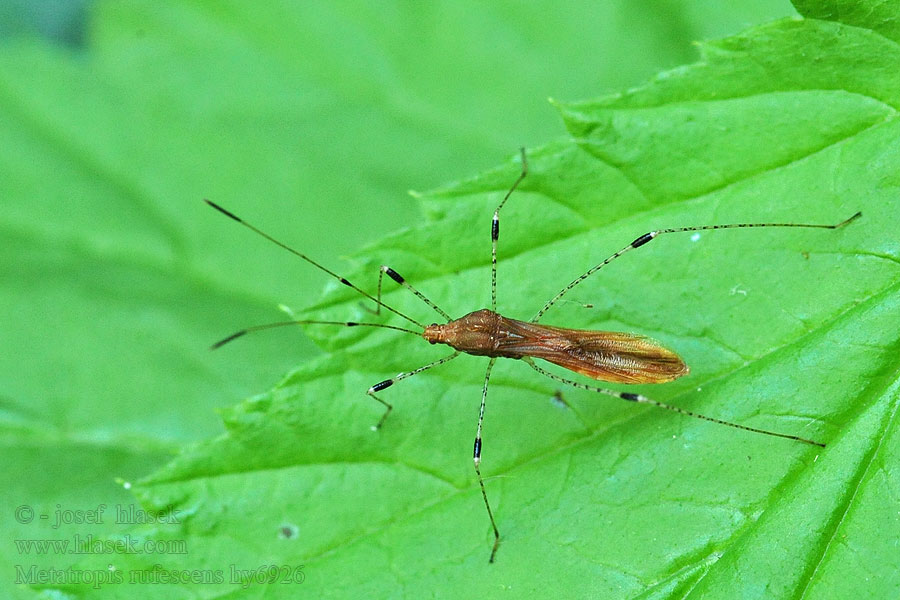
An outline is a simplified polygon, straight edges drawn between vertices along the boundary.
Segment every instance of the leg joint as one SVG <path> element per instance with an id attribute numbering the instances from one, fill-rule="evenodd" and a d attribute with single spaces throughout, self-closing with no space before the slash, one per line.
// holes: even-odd
<path id="1" fill-rule="evenodd" d="M 377 392 L 385 389 L 393 385 L 394 381 L 393 379 L 390 379 L 377 383 L 370 388 L 369 391 L 371 393 Z"/>
<path id="2" fill-rule="evenodd" d="M 651 241 L 659 232 L 649 232 L 639 237 L 632 242 L 631 247 L 633 248 L 637 248 Z"/>
<path id="3" fill-rule="evenodd" d="M 386 274 L 397 283 L 402 285 L 405 281 L 404 278 L 391 268 L 387 266 L 382 266 L 382 271 Z"/>

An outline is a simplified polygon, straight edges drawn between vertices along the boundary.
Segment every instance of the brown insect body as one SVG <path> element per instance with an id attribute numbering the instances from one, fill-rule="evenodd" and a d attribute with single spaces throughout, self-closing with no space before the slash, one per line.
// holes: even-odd
<path id="1" fill-rule="evenodd" d="M 443 325 L 433 324 L 426 327 L 422 335 L 428 342 L 446 344 L 459 351 L 478 356 L 517 358 L 527 357 L 539 358 L 594 379 L 617 383 L 665 383 L 689 373 L 689 368 L 678 355 L 648 338 L 628 333 L 573 329 L 543 325 L 507 318 L 489 309 L 480 309 Z"/>

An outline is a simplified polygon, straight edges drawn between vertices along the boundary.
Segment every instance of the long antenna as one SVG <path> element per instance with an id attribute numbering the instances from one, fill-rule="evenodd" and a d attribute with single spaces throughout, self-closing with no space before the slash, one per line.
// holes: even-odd
<path id="1" fill-rule="evenodd" d="M 353 284 L 345 278 L 337 274 L 300 252 L 273 237 L 238 217 L 234 214 L 213 202 L 207 199 L 203 199 L 207 204 L 221 213 L 268 240 L 316 267 L 341 283 L 353 289 L 370 300 L 410 322 L 424 329 L 424 325 L 401 312 L 389 306 Z"/>
<path id="2" fill-rule="evenodd" d="M 375 327 L 389 329 L 409 333 L 418 336 L 422 333 L 408 329 L 385 324 L 371 323 L 350 322 L 307 320 L 295 320 L 291 321 L 277 322 L 253 326 L 240 330 L 226 337 L 210 346 L 210 350 L 214 350 L 246 334 L 258 331 L 285 326 L 314 324 L 348 326 L 346 327 L 362 326 Z"/>

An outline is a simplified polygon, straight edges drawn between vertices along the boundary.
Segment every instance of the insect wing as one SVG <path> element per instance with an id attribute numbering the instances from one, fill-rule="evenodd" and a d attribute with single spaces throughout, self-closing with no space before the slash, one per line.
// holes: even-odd
<path id="1" fill-rule="evenodd" d="M 572 371 L 602 381 L 631 384 L 668 382 L 689 373 L 689 368 L 678 355 L 649 338 L 628 333 L 569 329 L 515 321 L 509 325 L 515 334 L 502 342 L 503 350 L 542 359 Z"/>

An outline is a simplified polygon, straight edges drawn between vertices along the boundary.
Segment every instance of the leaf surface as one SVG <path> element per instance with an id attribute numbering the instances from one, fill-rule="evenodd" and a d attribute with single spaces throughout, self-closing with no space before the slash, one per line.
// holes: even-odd
<path id="1" fill-rule="evenodd" d="M 51 499 L 62 480 L 85 489 L 71 503 L 93 500 L 91 477 L 69 476 L 92 455 L 129 479 L 176 442 L 197 435 L 191 421 L 208 412 L 208 387 L 220 386 L 222 402 L 253 389 L 304 354 L 310 358 L 271 390 L 222 411 L 226 433 L 190 447 L 134 488 L 143 508 L 174 511 L 176 524 L 112 529 L 111 533 L 186 544 L 186 551 L 89 557 L 76 565 L 104 572 L 148 569 L 141 597 L 292 597 L 305 592 L 324 598 L 440 595 L 545 597 L 548 587 L 566 597 L 890 597 L 897 592 L 896 432 L 898 324 L 897 223 L 899 175 L 897 45 L 883 12 L 816 11 L 816 19 L 779 21 L 702 47 L 702 62 L 662 74 L 646 85 L 595 101 L 556 104 L 573 139 L 529 149 L 530 174 L 502 212 L 498 293 L 503 314 L 525 320 L 569 281 L 648 230 L 664 227 L 752 221 L 838 222 L 860 209 L 864 217 L 841 231 L 755 230 L 665 236 L 616 261 L 573 290 L 544 320 L 554 325 L 626 331 L 652 336 L 683 355 L 692 375 L 667 385 L 627 388 L 703 414 L 825 441 L 825 450 L 747 433 L 562 387 L 512 360 L 497 363 L 488 396 L 482 469 L 503 538 L 496 565 L 487 565 L 491 535 L 470 461 L 485 362 L 470 356 L 402 382 L 383 393 L 396 409 L 381 432 L 370 432 L 381 407 L 363 394 L 370 385 L 449 353 L 399 332 L 307 328 L 317 344 L 287 356 L 276 338 L 243 340 L 195 363 L 187 347 L 217 338 L 225 313 L 239 325 L 255 322 L 296 283 L 246 249 L 254 241 L 221 243 L 221 223 L 186 227 L 179 218 L 185 197 L 259 197 L 259 188 L 236 168 L 249 160 L 273 197 L 289 198 L 300 181 L 340 181 L 341 169 L 318 180 L 311 164 L 296 170 L 264 152 L 271 138 L 250 126 L 269 119 L 287 148 L 299 132 L 282 128 L 315 106 L 326 115 L 334 97 L 311 94 L 291 113 L 296 45 L 267 42 L 267 16 L 253 22 L 236 4 L 205 13 L 189 2 L 143 15 L 109 4 L 95 38 L 117 53 L 106 67 L 130 91 L 141 84 L 160 107 L 184 82 L 158 83 L 172 60 L 149 61 L 138 31 L 172 33 L 179 60 L 190 60 L 196 39 L 214 40 L 223 65 L 259 50 L 270 68 L 238 86 L 192 79 L 200 87 L 164 135 L 123 138 L 118 128 L 138 114 L 136 131 L 162 131 L 130 93 L 115 97 L 66 61 L 32 48 L 20 50 L 18 69 L 32 57 L 34 80 L 3 79 L 6 131 L 36 148 L 2 160 L 17 192 L 31 188 L 36 203 L 7 210 L 4 270 L 23 287 L 6 291 L 17 339 L 42 317 L 60 336 L 39 336 L 34 371 L 7 377 L 5 436 L 19 463 L 44 465 L 42 484 L 17 491 Z M 378 264 L 389 264 L 454 316 L 489 305 L 490 215 L 520 168 L 516 161 L 422 196 L 426 217 L 354 254 L 347 277 L 370 290 Z M 335 284 L 307 315 L 315 318 L 373 320 L 348 289 Z M 354 66 L 351 53 L 318 63 L 301 78 L 353 97 L 338 73 Z M 303 586 L 253 583 L 268 565 L 302 566 Z M 426 323 L 438 316 L 389 282 L 386 301 Z M 78 369 L 102 346 L 107 357 L 129 357 L 134 340 L 148 340 L 134 360 L 152 371 L 108 359 L 106 370 Z M 128 597 L 134 587 L 55 584 L 74 597 Z M 409 135 L 450 112 L 401 102 L 397 114 L 419 116 Z M 221 574 L 225 581 L 196 586 L 162 579 L 176 570 Z M 341 230 L 324 205 L 308 231 L 326 238 Z M 129 198 L 128 208 L 111 213 L 96 188 L 98 173 L 110 198 Z M 340 19 L 324 14 L 346 38 L 379 46 Z M 168 143 L 199 122 L 201 146 Z M 381 191 L 395 188 L 400 173 L 373 170 Z M 354 112 L 332 107 L 334 123 L 353 113 L 365 124 L 367 95 Z M 375 59 L 356 68 L 377 80 L 390 71 Z M 226 268 L 252 274 L 231 290 Z M 251 97 L 252 117 L 228 112 Z M 172 406 L 196 410 L 173 421 L 165 416 Z M 83 378 L 47 378 L 50 365 Z M 213 183 L 202 180 L 212 163 L 224 174 Z M 368 183 L 355 180 L 350 198 L 370 192 Z M 170 372 L 169 389 L 149 377 L 157 372 Z M 54 252 L 34 254 L 34 240 L 45 240 Z M 146 165 L 172 164 L 165 178 Z M 324 156 L 322 163 L 354 162 L 351 157 Z M 62 87 L 73 92 L 65 101 L 50 92 Z M 197 245 L 229 253 L 213 259 Z M 325 184 L 304 194 L 331 196 Z M 244 153 L 227 146 L 235 139 L 245 140 Z M 137 392 L 152 387 L 158 405 Z M 83 119 L 91 111 L 117 117 Z M 560 391 L 570 409 L 551 400 Z"/>
<path id="2" fill-rule="evenodd" d="M 234 561 L 303 564 L 310 584 L 325 598 L 443 589 L 458 595 L 532 595 L 552 584 L 566 596 L 663 597 L 843 597 L 851 591 L 884 598 L 896 589 L 890 549 L 899 527 L 893 502 L 898 333 L 898 247 L 891 232 L 898 208 L 897 88 L 882 66 L 896 61 L 897 44 L 877 33 L 831 21 L 780 21 L 704 47 L 704 62 L 666 74 L 627 94 L 559 107 L 574 140 L 529 151 L 530 174 L 501 214 L 499 309 L 512 317 L 528 318 L 563 285 L 646 231 L 664 227 L 756 221 L 836 223 L 861 209 L 864 218 L 841 230 L 754 230 L 666 236 L 612 264 L 573 290 L 544 320 L 554 324 L 645 333 L 678 350 L 691 366 L 692 375 L 665 386 L 628 388 L 710 416 L 825 441 L 825 450 L 748 433 L 563 388 L 512 361 L 498 362 L 488 395 L 482 467 L 503 538 L 496 565 L 486 564 L 491 536 L 469 461 L 485 361 L 469 356 L 410 379 L 384 393 L 396 407 L 382 432 L 369 431 L 381 408 L 362 393 L 375 382 L 434 360 L 446 352 L 395 332 L 309 329 L 332 349 L 329 355 L 300 367 L 273 390 L 225 412 L 226 434 L 186 452 L 142 483 L 137 494 L 148 508 L 178 507 L 188 518 L 172 535 L 189 535 L 203 557 L 224 553 Z M 455 316 L 485 306 L 489 298 L 489 216 L 519 168 L 513 163 L 424 197 L 431 220 L 385 239 L 361 252 L 359 278 L 381 263 L 390 265 Z M 338 287 L 314 312 L 324 318 L 363 318 L 356 298 Z M 404 290 L 388 292 L 386 301 L 426 321 L 435 316 Z M 883 556 L 878 579 L 859 577 L 860 556 Z M 284 523 L 296 528 L 296 538 L 278 539 Z M 559 390 L 572 408 L 562 409 L 550 399 Z M 870 535 L 873 521 L 894 534 Z M 293 590 L 272 587 L 270 593 L 287 597 Z"/>

